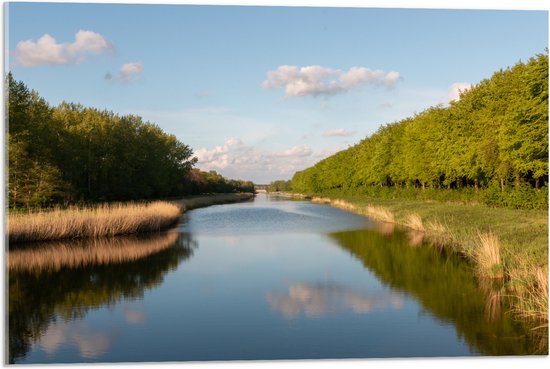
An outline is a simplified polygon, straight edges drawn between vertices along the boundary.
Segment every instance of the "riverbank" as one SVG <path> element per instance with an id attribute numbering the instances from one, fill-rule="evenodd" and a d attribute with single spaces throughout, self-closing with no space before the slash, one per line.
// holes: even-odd
<path id="1" fill-rule="evenodd" d="M 191 196 L 169 201 L 167 201 L 181 208 L 182 213 L 186 211 L 194 209 L 213 205 L 226 204 L 246 201 L 250 200 L 254 198 L 254 193 L 229 193 L 225 194 L 217 194 L 207 195 Z"/>
<path id="2" fill-rule="evenodd" d="M 538 321 L 547 333 L 548 321 L 548 212 L 541 210 L 519 210 L 487 207 L 480 205 L 469 205 L 431 201 L 388 199 L 378 199 L 362 196 L 306 196 L 299 194 L 293 194 L 297 197 L 309 199 L 314 202 L 326 204 L 369 217 L 375 220 L 405 227 L 410 231 L 412 238 L 425 239 L 435 246 L 447 249 L 464 256 L 473 266 L 480 279 L 487 280 L 498 280 L 503 282 L 503 292 L 511 296 L 513 300 L 514 312 L 521 316 Z"/>
<path id="3" fill-rule="evenodd" d="M 153 232 L 165 229 L 177 222 L 183 212 L 191 209 L 218 204 L 223 204 L 250 200 L 255 195 L 251 193 L 229 193 L 186 197 L 181 199 L 146 203 L 126 203 L 104 204 L 92 207 L 82 208 L 73 207 L 69 208 L 35 212 L 20 212 L 8 214 L 8 239 L 10 244 L 68 239 L 93 238 L 142 233 Z"/>

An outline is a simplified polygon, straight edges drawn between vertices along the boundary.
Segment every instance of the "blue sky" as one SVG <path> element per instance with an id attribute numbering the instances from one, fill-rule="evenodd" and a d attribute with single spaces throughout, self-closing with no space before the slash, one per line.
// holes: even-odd
<path id="1" fill-rule="evenodd" d="M 7 12 L 7 68 L 52 104 L 67 100 L 123 114 L 135 114 L 155 123 L 190 146 L 199 158 L 198 167 L 204 170 L 215 170 L 227 177 L 253 180 L 257 183 L 290 178 L 293 173 L 359 141 L 377 130 L 380 125 L 402 119 L 436 104 L 447 104 L 457 88 L 465 88 L 491 76 L 493 72 L 540 53 L 548 46 L 548 11 L 396 9 L 300 7 L 273 7 L 36 3 L 10 3 Z"/>

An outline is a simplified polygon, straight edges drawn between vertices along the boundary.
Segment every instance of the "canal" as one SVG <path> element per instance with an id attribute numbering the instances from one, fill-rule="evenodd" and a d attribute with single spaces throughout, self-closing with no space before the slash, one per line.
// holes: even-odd
<path id="1" fill-rule="evenodd" d="M 470 265 L 457 256 L 423 242 L 422 235 L 414 234 L 327 206 L 280 196 L 259 194 L 254 201 L 196 209 L 186 213 L 177 228 L 161 234 L 90 241 L 52 243 L 10 251 L 8 257 L 20 263 L 8 271 L 8 311 L 9 362 L 19 363 L 158 362 L 164 361 L 419 357 L 536 354 L 538 343 L 527 334 L 527 330 L 507 313 L 506 302 L 498 284 L 478 282 Z"/>

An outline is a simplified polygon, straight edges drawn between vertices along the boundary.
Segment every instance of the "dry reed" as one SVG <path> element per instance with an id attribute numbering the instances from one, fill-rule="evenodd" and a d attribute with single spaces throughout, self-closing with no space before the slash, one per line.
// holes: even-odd
<path id="1" fill-rule="evenodd" d="M 421 218 L 418 214 L 414 213 L 409 213 L 411 214 L 408 214 L 405 222 L 405 226 L 419 232 L 425 232 L 426 230 L 424 226 L 423 222 Z"/>
<path id="2" fill-rule="evenodd" d="M 313 203 L 326 204 L 330 204 L 331 202 L 331 200 L 330 199 L 316 196 L 314 196 L 313 198 L 312 196 L 311 202 Z"/>
<path id="3" fill-rule="evenodd" d="M 375 220 L 391 223 L 395 223 L 395 221 L 394 214 L 388 209 L 384 207 L 380 206 L 376 206 L 368 205 L 366 208 L 366 215 L 370 217 Z"/>
<path id="4" fill-rule="evenodd" d="M 179 219 L 182 210 L 176 205 L 160 201 L 147 204 L 110 204 L 87 208 L 72 208 L 61 210 L 46 211 L 33 213 L 23 213 L 9 214 L 8 222 L 9 243 L 41 241 L 90 237 L 101 237 L 136 233 L 156 231 L 164 229 L 173 224 Z"/>
<path id="5" fill-rule="evenodd" d="M 352 212 L 356 212 L 358 211 L 358 207 L 357 206 L 346 201 L 339 199 L 337 199 L 333 201 L 333 206 L 334 206 L 341 209 Z"/>
<path id="6" fill-rule="evenodd" d="M 171 231 L 146 237 L 126 236 L 96 239 L 84 239 L 76 241 L 52 241 L 42 244 L 38 247 L 10 250 L 7 255 L 8 268 L 10 272 L 30 271 L 35 272 L 48 271 L 57 271 L 63 267 L 74 268 L 92 264 L 96 265 L 120 263 L 138 260 L 163 250 L 175 243 L 178 237 L 178 231 Z"/>
<path id="7" fill-rule="evenodd" d="M 540 328 L 548 328 L 548 265 L 543 268 L 539 267 L 528 267 L 511 269 L 508 273 L 513 291 L 512 297 L 514 298 L 514 310 L 520 315 L 526 318 L 541 322 Z"/>
<path id="8" fill-rule="evenodd" d="M 476 248 L 473 253 L 473 257 L 476 263 L 477 270 L 481 277 L 496 278 L 501 278 L 504 276 L 500 256 L 500 243 L 496 235 L 491 232 L 484 233 L 478 232 L 478 243 Z"/>
<path id="9" fill-rule="evenodd" d="M 443 225 L 439 220 L 431 220 L 427 222 L 427 226 L 426 227 L 428 231 L 442 234 L 446 234 L 450 232 L 447 226 Z"/>

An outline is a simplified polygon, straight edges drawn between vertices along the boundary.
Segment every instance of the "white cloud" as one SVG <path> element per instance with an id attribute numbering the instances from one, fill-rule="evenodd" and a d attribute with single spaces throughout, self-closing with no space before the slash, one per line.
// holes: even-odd
<path id="1" fill-rule="evenodd" d="M 304 145 L 295 146 L 285 150 L 272 152 L 274 153 L 271 154 L 276 157 L 302 157 L 309 156 L 313 153 L 311 149 L 308 145 L 304 144 Z"/>
<path id="2" fill-rule="evenodd" d="M 242 141 L 238 138 L 227 138 L 223 146 L 217 146 L 212 149 L 202 148 L 196 150 L 195 154 L 199 160 L 199 167 L 204 170 L 209 170 L 224 169 L 230 164 L 235 162 L 239 155 L 235 155 L 236 148 L 243 145 Z M 230 159 L 230 150 L 232 154 Z"/>
<path id="3" fill-rule="evenodd" d="M 226 139 L 225 144 L 228 146 L 238 146 L 243 144 L 243 143 L 239 138 L 235 138 L 234 137 Z"/>
<path id="4" fill-rule="evenodd" d="M 215 170 L 230 178 L 239 179 L 249 179 L 259 183 L 266 181 L 268 182 L 274 178 L 290 178 L 296 171 L 312 165 L 319 156 L 313 153 L 312 149 L 307 145 L 298 145 L 286 149 L 276 150 L 261 150 L 254 147 L 243 144 L 241 140 L 237 138 L 230 138 L 225 140 L 224 145 L 216 146 L 211 149 L 205 148 L 201 148 L 195 151 L 195 154 L 199 160 L 196 166 L 205 171 Z"/>
<path id="5" fill-rule="evenodd" d="M 92 31 L 80 30 L 75 34 L 75 41 L 71 43 L 58 43 L 50 34 L 45 34 L 36 41 L 31 39 L 19 42 L 16 46 L 14 53 L 14 66 L 30 67 L 42 65 L 76 64 L 85 61 L 90 54 L 99 54 L 111 50 L 113 46 L 110 42 L 101 35 Z"/>
<path id="6" fill-rule="evenodd" d="M 335 94 L 342 93 L 366 84 L 380 86 L 393 87 L 401 78 L 399 72 L 393 71 L 386 74 L 383 70 L 373 70 L 363 67 L 353 67 L 346 71 L 318 66 L 312 66 L 300 67 L 287 65 L 283 65 L 274 70 L 268 71 L 266 79 L 262 82 L 261 86 L 265 89 L 269 89 L 279 87 L 285 87 L 285 97 L 305 96 L 309 95 L 316 96 L 323 95 L 330 96 Z"/>
<path id="7" fill-rule="evenodd" d="M 454 83 L 449 87 L 448 92 L 448 96 L 449 102 L 452 101 L 458 101 L 460 98 L 460 94 L 470 89 L 473 86 L 469 83 L 465 82 L 456 82 L 458 83 Z"/>
<path id="8" fill-rule="evenodd" d="M 122 66 L 119 72 L 118 79 L 123 82 L 130 82 L 135 80 L 139 78 L 143 69 L 143 64 L 140 62 L 130 62 L 132 63 L 127 63 Z"/>
<path id="9" fill-rule="evenodd" d="M 351 136 L 355 134 L 355 131 L 351 131 L 344 129 L 332 129 L 324 132 L 323 131 L 323 136 L 331 137 L 336 136 L 340 136 L 344 137 L 347 136 Z"/>

